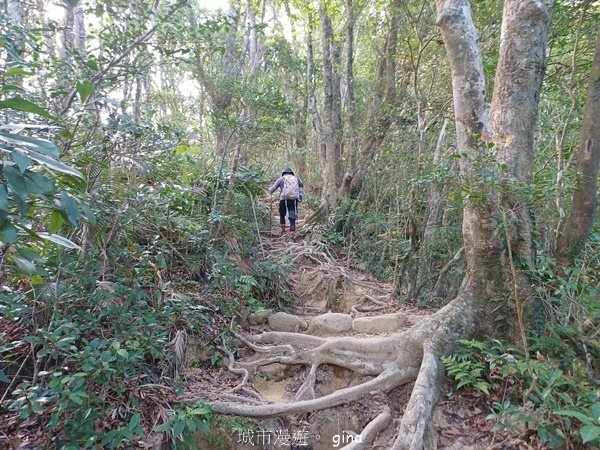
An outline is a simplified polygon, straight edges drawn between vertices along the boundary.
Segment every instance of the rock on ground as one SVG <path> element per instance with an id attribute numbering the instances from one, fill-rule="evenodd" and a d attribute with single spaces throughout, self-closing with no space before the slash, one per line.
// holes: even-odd
<path id="1" fill-rule="evenodd" d="M 308 333 L 312 335 L 320 336 L 339 335 L 351 331 L 353 319 L 350 315 L 339 313 L 327 313 L 315 317 L 311 320 L 308 329 Z"/>
<path id="2" fill-rule="evenodd" d="M 274 331 L 285 332 L 295 332 L 299 330 L 306 330 L 308 325 L 304 320 L 296 316 L 282 312 L 277 312 L 269 317 L 268 320 L 269 327 Z"/>
<path id="3" fill-rule="evenodd" d="M 396 313 L 370 317 L 362 317 L 354 319 L 352 326 L 354 332 L 370 334 L 374 334 L 399 331 L 406 324 L 407 320 L 406 315 Z"/>

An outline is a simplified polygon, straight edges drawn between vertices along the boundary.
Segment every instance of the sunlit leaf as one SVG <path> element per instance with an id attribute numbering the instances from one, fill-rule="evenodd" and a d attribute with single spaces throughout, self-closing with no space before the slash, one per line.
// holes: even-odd
<path id="1" fill-rule="evenodd" d="M 56 118 L 49 113 L 44 109 L 27 100 L 26 100 L 19 96 L 14 97 L 10 98 L 0 101 L 0 109 L 11 109 L 19 111 L 33 113 L 45 117 L 49 119 L 56 120 Z"/>
<path id="2" fill-rule="evenodd" d="M 27 259 L 23 257 L 17 255 L 13 255 L 12 258 L 19 270 L 24 273 L 30 275 L 34 274 L 37 270 L 35 264 Z"/>
<path id="3" fill-rule="evenodd" d="M 6 75 L 14 75 L 27 76 L 31 76 L 34 74 L 30 72 L 21 67 L 11 67 L 13 68 L 9 68 L 3 73 Z"/>
<path id="4" fill-rule="evenodd" d="M 32 149 L 40 153 L 51 157 L 57 160 L 59 157 L 59 153 L 55 144 L 46 140 L 22 135 L 3 132 L 0 132 L 0 140 L 12 145 L 19 146 L 23 146 L 29 149 Z"/>
<path id="5" fill-rule="evenodd" d="M 64 219 L 60 211 L 58 210 L 53 210 L 51 215 L 50 218 L 50 222 L 48 226 L 48 232 L 52 234 L 57 233 L 60 229 L 64 223 Z"/>
<path id="6" fill-rule="evenodd" d="M 80 97 L 81 103 L 85 103 L 94 90 L 94 85 L 88 80 L 84 80 L 84 81 L 79 83 L 76 85 L 76 89 Z"/>
<path id="7" fill-rule="evenodd" d="M 68 239 L 56 234 L 52 234 L 43 232 L 36 233 L 41 238 L 57 244 L 70 249 L 76 249 L 80 250 L 82 248 L 76 244 Z"/>

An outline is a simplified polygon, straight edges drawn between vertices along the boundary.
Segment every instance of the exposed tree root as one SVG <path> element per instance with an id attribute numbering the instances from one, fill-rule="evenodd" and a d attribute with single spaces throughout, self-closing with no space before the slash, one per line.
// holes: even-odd
<path id="1" fill-rule="evenodd" d="M 369 448 L 372 442 L 382 430 L 384 430 L 389 424 L 392 418 L 389 407 L 385 407 L 383 411 L 373 420 L 368 424 L 360 434 L 359 437 L 354 439 L 353 442 L 343 447 L 342 450 L 365 450 Z"/>
<path id="2" fill-rule="evenodd" d="M 367 338 L 348 337 L 322 338 L 299 333 L 267 332 L 259 335 L 239 337 L 241 341 L 255 352 L 252 358 L 233 363 L 233 354 L 229 351 L 231 372 L 243 375 L 243 381 L 233 390 L 216 396 L 230 401 L 215 401 L 210 403 L 214 411 L 218 413 L 260 418 L 307 413 L 330 408 L 359 400 L 376 392 L 386 393 L 406 383 L 416 380 L 412 393 L 399 427 L 399 432 L 393 448 L 415 450 L 434 448 L 435 442 L 431 420 L 433 409 L 440 393 L 443 369 L 439 359 L 451 351 L 456 340 L 469 335 L 475 328 L 473 318 L 476 312 L 473 299 L 464 295 L 458 297 L 440 311 L 404 332 L 388 336 Z M 291 402 L 271 404 L 257 403 L 256 396 L 250 396 L 245 385 L 247 380 L 246 374 L 253 375 L 258 367 L 274 363 L 309 366 L 307 376 Z M 317 370 L 325 364 L 343 367 L 359 374 L 374 377 L 361 384 L 338 390 L 328 395 L 317 397 Z M 390 413 L 385 411 L 366 427 L 361 436 L 360 441 L 371 441 L 390 418 Z M 351 449 L 369 448 L 355 440 L 356 446 L 345 447 Z M 241 397 L 240 393 L 247 393 L 249 398 Z"/>
<path id="3" fill-rule="evenodd" d="M 438 357 L 434 351 L 426 350 L 423 357 L 423 361 L 408 404 L 403 416 L 398 436 L 391 450 L 399 450 L 403 449 L 418 450 L 425 448 L 435 448 L 435 437 L 431 419 L 433 410 L 440 394 L 443 375 L 443 369 Z"/>
<path id="4" fill-rule="evenodd" d="M 216 413 L 262 418 L 304 413 L 318 411 L 358 400 L 372 391 L 388 392 L 401 385 L 414 379 L 418 371 L 413 367 L 402 370 L 387 369 L 378 376 L 360 385 L 339 390 L 329 395 L 314 399 L 282 404 L 245 405 L 232 403 L 218 402 L 210 402 L 212 408 Z"/>
<path id="5" fill-rule="evenodd" d="M 337 283 L 343 282 L 353 286 L 359 286 L 363 288 L 383 295 L 379 299 L 365 293 L 367 299 L 380 306 L 389 306 L 389 301 L 392 295 L 390 287 L 385 286 L 360 279 L 349 269 L 341 265 L 329 251 L 324 243 L 317 240 L 304 240 L 300 243 L 272 247 L 269 253 L 272 257 L 289 260 L 296 267 L 302 267 L 297 271 L 301 276 L 302 284 L 308 287 L 301 293 L 304 298 L 312 295 L 325 283 L 329 284 L 333 281 Z"/>

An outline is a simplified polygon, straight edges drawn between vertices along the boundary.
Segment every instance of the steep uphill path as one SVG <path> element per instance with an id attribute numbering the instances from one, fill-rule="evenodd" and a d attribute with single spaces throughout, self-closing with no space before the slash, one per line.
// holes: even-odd
<path id="1" fill-rule="evenodd" d="M 271 231 L 261 235 L 264 256 L 275 263 L 291 264 L 290 279 L 297 300 L 290 311 L 270 311 L 253 313 L 243 320 L 242 330 L 233 341 L 219 343 L 227 364 L 227 369 L 187 367 L 184 374 L 188 385 L 182 401 L 204 400 L 210 402 L 216 412 L 251 417 L 256 422 L 246 430 L 230 436 L 229 448 L 237 450 L 290 448 L 320 450 L 336 448 L 357 449 L 426 448 L 488 448 L 477 433 L 472 436 L 449 425 L 458 415 L 432 408 L 440 392 L 413 383 L 419 371 L 411 355 L 415 352 L 417 359 L 424 358 L 422 350 L 403 337 L 406 331 L 423 324 L 430 313 L 403 305 L 394 298 L 392 285 L 379 282 L 368 274 L 352 268 L 348 261 L 338 259 L 328 251 L 327 246 L 304 228 L 303 219 L 299 223 L 300 236 L 296 242 L 288 241 L 287 234 L 281 235 L 276 224 L 278 217 L 273 216 Z M 429 408 L 427 429 L 420 430 L 414 446 L 405 447 L 398 437 L 402 430 L 402 419 L 414 389 L 423 390 L 416 409 Z M 211 448 L 207 441 L 201 441 L 200 448 Z M 438 432 L 432 431 L 431 423 L 437 424 Z"/>

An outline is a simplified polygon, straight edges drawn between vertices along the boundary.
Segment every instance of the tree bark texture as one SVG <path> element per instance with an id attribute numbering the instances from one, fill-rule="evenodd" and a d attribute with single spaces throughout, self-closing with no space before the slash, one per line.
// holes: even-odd
<path id="1" fill-rule="evenodd" d="M 506 273 L 504 278 L 511 284 L 512 306 L 516 310 L 518 325 L 511 320 L 509 334 L 514 339 L 519 334 L 526 348 L 526 318 L 528 305 L 531 295 L 531 285 L 526 271 L 533 268 L 535 258 L 532 235 L 533 224 L 531 210 L 525 195 L 531 186 L 534 134 L 537 120 L 540 95 L 546 64 L 546 47 L 551 16 L 554 0 L 507 0 L 504 6 L 499 60 L 497 67 L 493 98 L 490 111 L 490 121 L 493 135 L 491 139 L 499 162 L 506 166 L 499 174 L 501 190 L 497 216 L 501 217 L 502 245 L 495 250 Z"/>
<path id="2" fill-rule="evenodd" d="M 509 305 L 522 313 L 527 294 L 522 272 L 515 270 L 517 261 L 525 263 L 532 261 L 531 223 L 528 205 L 522 192 L 514 187 L 527 187 L 531 177 L 531 161 L 533 149 L 533 138 L 540 92 L 545 66 L 545 46 L 553 1 L 525 0 L 509 0 L 505 2 L 499 58 L 491 114 L 496 155 L 489 154 L 488 144 L 492 138 L 485 95 L 485 83 L 480 50 L 468 0 L 437 0 L 438 20 L 447 50 L 452 76 L 458 151 L 468 156 L 461 159 L 461 172 L 473 195 L 465 200 L 463 227 L 463 235 L 467 268 L 467 281 L 464 287 L 479 304 L 481 323 L 487 332 L 495 333 L 502 324 L 495 324 L 494 302 L 513 298 Z M 485 177 L 496 176 L 490 156 L 507 165 L 501 176 L 501 193 L 486 186 Z M 514 340 L 524 333 L 522 320 L 519 324 L 510 323 L 509 318 L 514 316 L 507 314 L 506 320 L 511 328 L 508 336 Z"/>
<path id="3" fill-rule="evenodd" d="M 471 179 L 478 174 L 472 162 L 481 159 L 484 150 L 478 142 L 478 136 L 485 132 L 489 133 L 488 112 L 482 58 L 476 30 L 472 20 L 469 2 L 465 0 L 437 0 L 438 15 L 437 22 L 442 34 L 448 57 L 452 80 L 454 108 L 458 153 L 467 154 L 468 158 L 461 158 L 461 172 L 463 177 Z M 472 298 L 477 299 L 482 303 L 504 290 L 502 275 L 493 272 L 498 264 L 497 257 L 488 250 L 499 247 L 499 241 L 495 234 L 489 205 L 477 207 L 472 201 L 467 199 L 464 209 L 463 228 L 463 235 L 467 268 L 468 289 L 476 294 Z"/>
<path id="4" fill-rule="evenodd" d="M 341 160 L 343 143 L 343 130 L 341 104 L 340 79 L 340 68 L 341 58 L 339 44 L 335 37 L 331 19 L 322 4 L 319 10 L 321 22 L 324 93 L 323 125 L 325 152 L 325 165 L 323 169 L 323 200 L 330 208 L 338 201 L 338 189 L 341 178 L 342 166 Z"/>
<path id="5" fill-rule="evenodd" d="M 65 61 L 71 61 L 71 55 L 74 45 L 74 35 L 75 13 L 75 5 L 70 2 L 63 2 L 65 10 L 63 21 L 63 27 L 61 31 L 61 45 L 59 53 L 60 58 Z"/>
<path id="6" fill-rule="evenodd" d="M 574 258 L 580 251 L 591 231 L 595 220 L 598 203 L 597 192 L 598 171 L 600 160 L 600 31 L 596 43 L 595 53 L 591 71 L 584 111 L 581 141 L 577 162 L 577 171 L 580 177 L 578 186 L 573 195 L 571 209 L 567 220 L 559 238 L 555 252 L 558 260 L 565 265 L 571 264 Z"/>
<path id="7" fill-rule="evenodd" d="M 529 266 L 533 265 L 533 254 L 531 234 L 532 223 L 529 207 L 523 200 L 520 189 L 527 188 L 531 181 L 531 172 L 533 156 L 534 132 L 537 120 L 540 92 L 546 65 L 546 46 L 552 6 L 555 0 L 538 1 L 530 0 L 512 0 L 505 2 L 500 54 L 494 88 L 493 100 L 490 111 L 490 121 L 498 160 L 507 166 L 505 173 L 501 175 L 505 190 L 503 194 L 503 208 L 513 211 L 518 229 L 512 247 L 521 261 Z"/>

